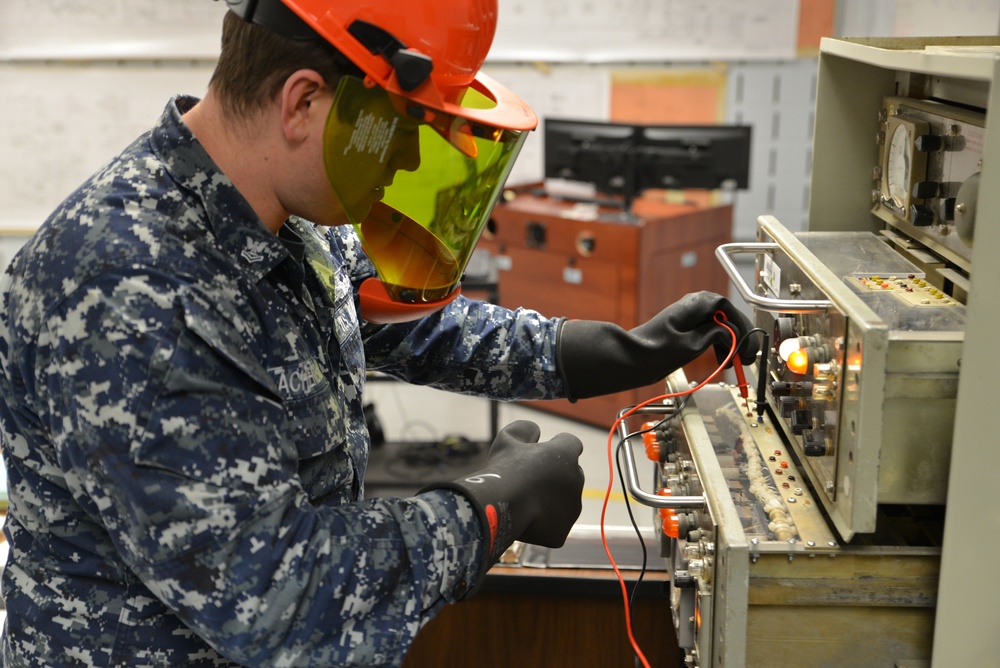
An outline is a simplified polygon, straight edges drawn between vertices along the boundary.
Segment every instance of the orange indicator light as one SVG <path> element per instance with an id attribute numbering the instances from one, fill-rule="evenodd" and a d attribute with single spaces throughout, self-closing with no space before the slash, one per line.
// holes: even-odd
<path id="1" fill-rule="evenodd" d="M 647 432 L 642 435 L 642 440 L 645 447 L 647 458 L 652 461 L 659 461 L 660 457 L 660 446 L 658 438 L 655 432 Z"/>
<path id="2" fill-rule="evenodd" d="M 789 371 L 796 374 L 803 375 L 807 374 L 810 366 L 808 354 L 805 349 L 800 348 L 789 355 L 786 363 Z"/>
<path id="3" fill-rule="evenodd" d="M 677 539 L 680 533 L 679 528 L 679 521 L 675 510 L 667 508 L 660 508 L 659 511 L 663 533 L 670 538 Z M 662 488 L 657 491 L 657 495 L 664 496 L 671 496 L 673 492 L 668 488 Z"/>

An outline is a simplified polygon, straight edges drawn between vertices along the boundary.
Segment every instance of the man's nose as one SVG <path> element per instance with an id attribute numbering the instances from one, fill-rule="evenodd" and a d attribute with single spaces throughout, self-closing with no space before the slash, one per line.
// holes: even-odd
<path id="1" fill-rule="evenodd" d="M 390 166 L 393 170 L 414 171 L 419 167 L 421 163 L 419 141 L 419 133 L 415 132 L 413 133 L 399 137 L 396 144 L 393 148 L 393 152 L 390 162 Z"/>

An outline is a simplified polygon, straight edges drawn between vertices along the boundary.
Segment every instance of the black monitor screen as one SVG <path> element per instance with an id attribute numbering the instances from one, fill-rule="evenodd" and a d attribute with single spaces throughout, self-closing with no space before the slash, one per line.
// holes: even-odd
<path id="1" fill-rule="evenodd" d="M 634 152 L 637 192 L 652 188 L 677 189 L 747 189 L 749 181 L 749 171 L 751 128 L 747 126 L 714 125 L 710 126 L 648 126 L 640 129 L 641 138 Z"/>
<path id="2" fill-rule="evenodd" d="M 600 193 L 627 195 L 634 191 L 631 157 L 636 138 L 636 128 L 631 125 L 556 119 L 546 119 L 544 123 L 544 151 L 545 177 L 571 180 L 592 183 Z"/>
<path id="3" fill-rule="evenodd" d="M 748 188 L 751 132 L 750 126 L 720 125 L 638 125 L 562 119 L 546 119 L 544 126 L 544 151 L 545 177 L 591 182 L 599 193 L 624 196 L 626 207 L 635 196 L 648 189 L 743 189 Z"/>

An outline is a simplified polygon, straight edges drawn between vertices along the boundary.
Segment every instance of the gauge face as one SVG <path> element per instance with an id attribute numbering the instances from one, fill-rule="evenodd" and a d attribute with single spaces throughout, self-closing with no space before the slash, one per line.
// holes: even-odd
<path id="1" fill-rule="evenodd" d="M 908 219 L 914 184 L 925 179 L 927 164 L 927 154 L 917 150 L 915 146 L 915 137 L 929 133 L 928 125 L 925 121 L 902 114 L 896 114 L 889 117 L 885 132 L 886 139 L 882 155 L 881 199 L 883 205 L 904 221 Z"/>
<path id="2" fill-rule="evenodd" d="M 912 171 L 911 172 L 913 146 L 908 128 L 904 125 L 898 125 L 892 133 L 886 160 L 886 180 L 887 194 L 897 208 L 905 208 L 907 203 Z"/>

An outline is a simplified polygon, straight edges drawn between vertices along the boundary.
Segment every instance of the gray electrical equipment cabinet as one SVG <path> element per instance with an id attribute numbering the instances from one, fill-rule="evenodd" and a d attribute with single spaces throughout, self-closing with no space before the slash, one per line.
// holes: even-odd
<path id="1" fill-rule="evenodd" d="M 1000 39 L 978 38 L 824 39 L 819 64 L 808 229 L 794 233 L 772 215 L 758 218 L 756 241 L 725 244 L 716 253 L 769 343 L 746 388 L 710 384 L 676 405 L 649 406 L 621 424 L 623 438 L 641 417 L 653 435 L 654 493 L 641 489 L 629 437 L 624 448 L 631 496 L 655 508 L 662 523 L 661 549 L 672 573 L 671 621 L 689 666 L 895 666 L 997 666 L 996 602 L 1000 587 L 990 568 L 1000 540 L 1000 515 L 992 490 L 1000 456 L 996 446 L 993 392 L 1000 370 L 995 344 L 998 321 L 995 293 L 1000 278 L 1000 134 L 990 116 L 1000 79 Z M 754 280 L 742 279 L 732 258 L 743 253 L 754 256 Z M 682 372 L 666 381 L 671 393 L 689 387 Z"/>

